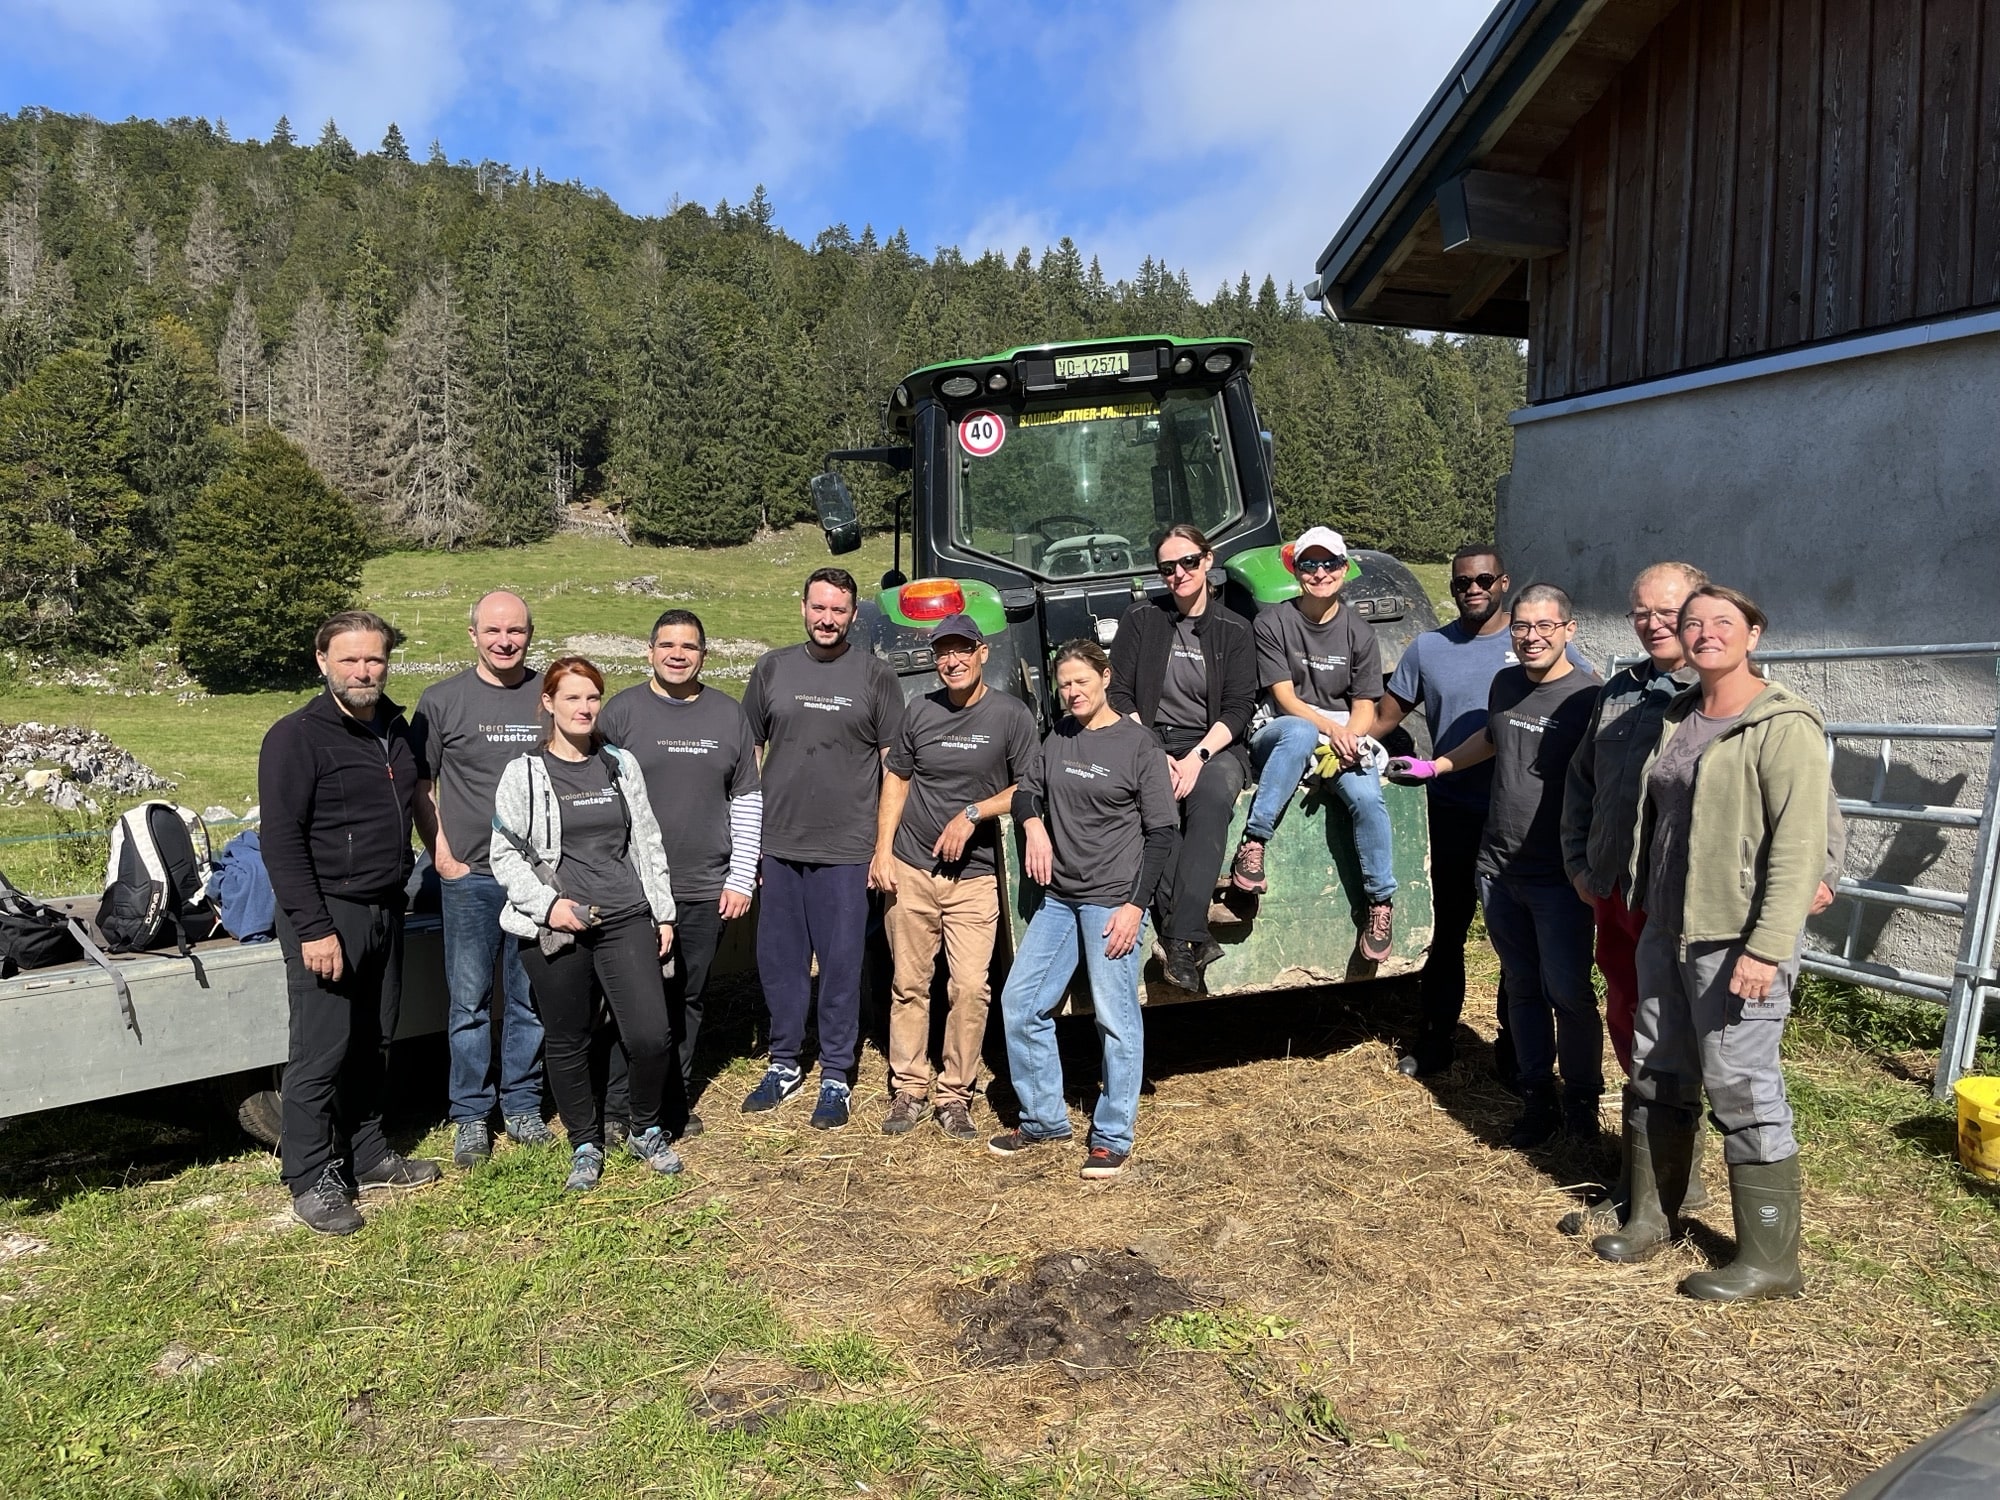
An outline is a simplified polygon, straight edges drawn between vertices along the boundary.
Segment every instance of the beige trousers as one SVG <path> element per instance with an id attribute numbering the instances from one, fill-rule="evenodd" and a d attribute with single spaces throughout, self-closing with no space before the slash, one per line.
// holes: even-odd
<path id="1" fill-rule="evenodd" d="M 999 928 L 999 882 L 993 873 L 952 880 L 896 860 L 898 891 L 885 905 L 884 924 L 894 963 L 890 1025 L 890 1065 L 894 1092 L 924 1098 L 931 1094 L 930 1037 L 930 995 L 936 957 L 941 943 L 948 963 L 948 1010 L 935 1103 L 969 1105 L 978 1071 L 990 999 L 989 968 Z"/>

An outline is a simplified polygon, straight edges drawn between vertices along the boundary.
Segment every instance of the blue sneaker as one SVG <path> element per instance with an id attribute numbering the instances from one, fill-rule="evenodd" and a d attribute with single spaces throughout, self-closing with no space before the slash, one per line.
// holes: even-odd
<path id="1" fill-rule="evenodd" d="M 576 1147 L 573 1153 L 572 1168 L 564 1185 L 566 1191 L 587 1191 L 597 1187 L 601 1179 L 604 1163 L 604 1151 L 596 1145 L 585 1143 Z"/>
<path id="2" fill-rule="evenodd" d="M 772 1110 L 799 1090 L 802 1083 L 802 1073 L 797 1067 L 770 1066 L 763 1078 L 743 1101 L 742 1113 L 758 1113 Z"/>
<path id="3" fill-rule="evenodd" d="M 656 1126 L 628 1138 L 624 1146 L 629 1153 L 662 1175 L 677 1174 L 683 1170 L 683 1162 L 670 1144 L 663 1130 Z"/>
<path id="4" fill-rule="evenodd" d="M 822 1079 L 816 1105 L 809 1122 L 812 1128 L 826 1130 L 844 1128 L 850 1121 L 850 1089 L 847 1084 L 833 1079 Z"/>

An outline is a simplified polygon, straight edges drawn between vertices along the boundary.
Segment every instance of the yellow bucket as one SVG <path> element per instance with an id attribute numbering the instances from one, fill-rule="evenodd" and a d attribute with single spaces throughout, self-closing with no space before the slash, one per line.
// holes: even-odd
<path id="1" fill-rule="evenodd" d="M 2000 1076 L 1962 1078 L 1955 1086 L 1958 1114 L 1958 1148 L 1961 1164 L 1968 1173 L 1983 1180 L 2000 1182 Z"/>

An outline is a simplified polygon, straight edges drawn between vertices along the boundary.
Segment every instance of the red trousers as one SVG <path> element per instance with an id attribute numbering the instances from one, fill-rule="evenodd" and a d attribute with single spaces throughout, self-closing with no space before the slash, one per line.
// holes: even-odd
<path id="1" fill-rule="evenodd" d="M 1596 962 L 1606 984 L 1606 1025 L 1618 1061 L 1628 1078 L 1632 1075 L 1634 1018 L 1638 995 L 1635 954 L 1638 940 L 1647 920 L 1644 911 L 1629 911 L 1620 892 L 1593 900 L 1596 923 Z"/>

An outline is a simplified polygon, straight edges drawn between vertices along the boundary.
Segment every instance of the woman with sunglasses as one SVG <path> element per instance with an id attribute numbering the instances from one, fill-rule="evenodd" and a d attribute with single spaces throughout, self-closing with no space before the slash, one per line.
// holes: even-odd
<path id="1" fill-rule="evenodd" d="M 1800 1163 L 1779 1055 L 1804 932 L 1827 859 L 1829 772 L 1822 718 L 1806 700 L 1760 675 L 1750 658 L 1769 622 L 1753 600 L 1733 589 L 1707 583 L 1690 593 L 1678 614 L 1679 643 L 1700 681 L 1667 708 L 1657 746 L 1645 762 L 1627 880 L 1646 919 L 1635 954 L 1639 986 L 1630 1099 L 1639 1121 L 1631 1161 L 1631 1203 L 1625 1226 L 1592 1242 L 1599 1256 L 1624 1263 L 1649 1259 L 1670 1241 L 1687 1185 L 1703 1088 L 1723 1137 L 1738 1247 L 1730 1265 L 1686 1277 L 1679 1290 L 1701 1300 L 1746 1300 L 1799 1295 Z"/>
<path id="2" fill-rule="evenodd" d="M 1182 837 L 1178 856 L 1162 883 L 1157 909 L 1167 982 L 1193 993 L 1205 992 L 1204 969 L 1222 953 L 1208 929 L 1207 912 L 1221 874 L 1235 802 L 1249 778 L 1245 742 L 1257 692 L 1255 648 L 1249 624 L 1211 595 L 1208 576 L 1215 559 L 1209 541 L 1197 527 L 1183 522 L 1168 529 L 1156 546 L 1156 562 L 1167 593 L 1134 604 L 1121 619 L 1110 654 L 1109 704 L 1152 731 L 1168 755 L 1172 792 L 1179 805 Z"/>
<path id="3" fill-rule="evenodd" d="M 609 1006 L 629 1063 L 630 1115 L 626 1149 L 659 1174 L 679 1173 L 683 1166 L 659 1122 L 669 1073 L 676 1066 L 660 963 L 672 950 L 676 913 L 666 852 L 637 759 L 604 741 L 597 728 L 604 678 L 588 659 L 571 656 L 553 661 L 543 672 L 541 705 L 551 724 L 544 746 L 507 764 L 497 785 L 490 850 L 493 872 L 508 894 L 500 926 L 519 938 L 535 1004 L 543 1020 L 547 1073 L 573 1153 L 566 1189 L 581 1191 L 597 1187 L 604 1167 L 604 1097 L 610 1038 L 596 1027 L 600 1000 Z"/>

